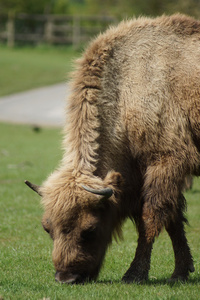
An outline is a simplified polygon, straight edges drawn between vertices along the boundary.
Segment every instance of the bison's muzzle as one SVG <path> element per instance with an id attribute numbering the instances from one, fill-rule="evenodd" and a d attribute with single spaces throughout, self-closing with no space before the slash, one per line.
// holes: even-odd
<path id="1" fill-rule="evenodd" d="M 74 274 L 67 272 L 61 272 L 57 271 L 55 275 L 55 280 L 62 283 L 71 284 L 83 283 L 88 280 L 87 277 L 78 275 L 79 274 Z"/>

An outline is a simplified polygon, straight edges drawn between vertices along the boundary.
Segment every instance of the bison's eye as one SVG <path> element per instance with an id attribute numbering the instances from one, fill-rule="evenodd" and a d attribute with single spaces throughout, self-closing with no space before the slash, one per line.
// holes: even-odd
<path id="1" fill-rule="evenodd" d="M 86 241 L 90 241 L 95 239 L 96 235 L 96 228 L 90 228 L 86 230 L 83 230 L 81 233 L 81 238 L 83 242 Z"/>

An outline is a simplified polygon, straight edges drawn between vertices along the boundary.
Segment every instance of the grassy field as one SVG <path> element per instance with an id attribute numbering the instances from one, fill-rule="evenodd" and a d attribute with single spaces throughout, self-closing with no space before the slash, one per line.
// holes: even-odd
<path id="1" fill-rule="evenodd" d="M 73 64 L 73 60 L 80 54 L 69 47 L 57 47 L 39 46 L 34 48 L 28 47 L 15 48 L 11 49 L 6 47 L 7 46 L 0 45 L 0 64 L 1 68 L 0 75 L 0 96 L 6 95 L 34 88 L 52 84 L 60 82 L 64 82 L 67 80 L 69 73 L 72 69 Z"/>
<path id="2" fill-rule="evenodd" d="M 187 227 L 187 234 L 194 258 L 196 271 L 191 276 L 187 284 L 177 283 L 173 286 L 166 283 L 173 270 L 174 261 L 171 243 L 164 231 L 155 243 L 154 247 L 149 281 L 143 285 L 131 284 L 122 284 L 120 280 L 132 260 L 136 245 L 137 235 L 131 222 L 127 221 L 124 226 L 124 241 L 114 242 L 107 254 L 105 262 L 97 282 L 83 285 L 62 285 L 55 282 L 54 277 L 54 268 L 51 260 L 52 242 L 48 236 L 43 230 L 40 223 L 42 212 L 39 196 L 25 186 L 24 179 L 40 184 L 56 166 L 61 157 L 60 144 L 62 138 L 59 129 L 43 129 L 38 133 L 28 126 L 15 126 L 0 123 L 1 138 L 0 143 L 0 263 L 0 299 L 26 299 L 37 300 L 45 298 L 52 299 L 137 299 L 200 299 L 200 212 L 199 206 L 200 190 L 200 180 L 196 179 L 192 190 L 185 194 L 188 201 L 188 217 L 190 221 L 190 227 Z"/>

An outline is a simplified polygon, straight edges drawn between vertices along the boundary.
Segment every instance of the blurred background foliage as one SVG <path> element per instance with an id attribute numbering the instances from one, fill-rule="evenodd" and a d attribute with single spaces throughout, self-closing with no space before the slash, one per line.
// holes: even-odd
<path id="1" fill-rule="evenodd" d="M 124 18 L 133 16 L 146 15 L 154 16 L 164 14 L 162 13 L 169 14 L 177 12 L 185 13 L 198 18 L 200 15 L 200 0 L 147 0 L 78 0 L 11 0 L 0 0 L 0 11 L 5 14 L 10 13 L 18 13 L 20 12 L 34 14 L 43 14 L 47 13 L 52 14 L 69 14 L 87 15 L 91 14 L 98 15 L 111 15 L 115 16 L 119 18 Z"/>

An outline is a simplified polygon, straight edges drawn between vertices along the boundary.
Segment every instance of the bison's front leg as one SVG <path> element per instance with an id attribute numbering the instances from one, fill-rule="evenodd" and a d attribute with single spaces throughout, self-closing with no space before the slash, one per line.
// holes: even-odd
<path id="1" fill-rule="evenodd" d="M 195 270 L 194 268 L 192 256 L 187 241 L 185 234 L 183 221 L 185 221 L 181 210 L 180 209 L 177 215 L 176 219 L 169 224 L 166 228 L 167 231 L 171 239 L 174 251 L 175 261 L 175 268 L 173 273 L 170 279 L 170 281 L 175 281 L 179 280 L 184 281 L 188 280 L 189 272 L 194 272 Z"/>
<path id="2" fill-rule="evenodd" d="M 139 237 L 138 239 L 138 243 L 135 255 L 135 257 L 128 270 L 123 277 L 122 280 L 126 282 L 126 283 L 137 282 L 142 282 L 147 280 L 150 267 L 151 252 L 152 250 L 153 241 L 149 242 L 150 241 L 147 241 L 142 220 L 140 220 L 138 228 Z"/>

